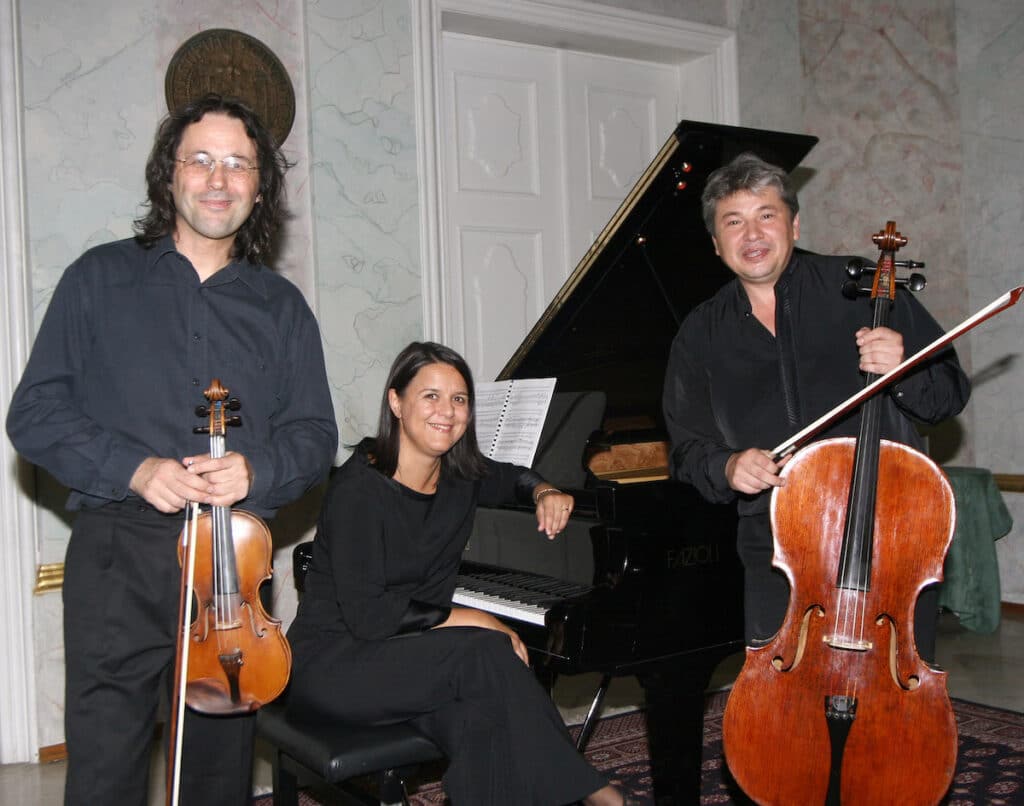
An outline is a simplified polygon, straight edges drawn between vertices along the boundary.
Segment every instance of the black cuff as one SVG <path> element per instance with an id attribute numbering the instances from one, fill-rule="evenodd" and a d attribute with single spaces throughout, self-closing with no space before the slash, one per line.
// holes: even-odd
<path id="1" fill-rule="evenodd" d="M 411 599 L 399 625 L 396 635 L 402 635 L 417 632 L 422 632 L 432 628 L 444 622 L 449 617 L 451 607 L 441 607 Z"/>
<path id="2" fill-rule="evenodd" d="M 515 490 L 516 502 L 525 505 L 537 503 L 533 499 L 533 491 L 539 484 L 544 483 L 544 479 L 537 473 L 530 469 L 524 469 L 516 481 Z"/>

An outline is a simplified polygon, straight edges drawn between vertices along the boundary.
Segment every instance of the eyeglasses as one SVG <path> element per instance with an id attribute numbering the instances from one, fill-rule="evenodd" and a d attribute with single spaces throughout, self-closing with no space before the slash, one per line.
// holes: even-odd
<path id="1" fill-rule="evenodd" d="M 213 173 L 217 164 L 221 165 L 228 176 L 239 178 L 259 169 L 248 158 L 232 155 L 217 160 L 205 152 L 198 152 L 185 158 L 177 159 L 175 161 L 182 164 L 184 171 L 196 176 L 207 176 Z"/>

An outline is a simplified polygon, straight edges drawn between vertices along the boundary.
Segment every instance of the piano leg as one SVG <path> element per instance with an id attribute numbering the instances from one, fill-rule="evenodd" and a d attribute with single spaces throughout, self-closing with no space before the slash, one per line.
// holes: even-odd
<path id="1" fill-rule="evenodd" d="M 648 735 L 655 800 L 659 806 L 700 804 L 705 688 L 720 657 L 711 660 L 704 658 L 692 659 L 687 662 L 673 661 L 660 665 L 654 670 L 636 675 L 645 692 Z"/>
<path id="2" fill-rule="evenodd" d="M 604 674 L 592 701 L 590 708 L 581 728 L 576 744 L 577 749 L 583 753 L 599 718 L 604 698 L 612 679 L 611 674 Z"/>
<path id="3" fill-rule="evenodd" d="M 593 698 L 577 739 L 576 746 L 581 753 L 585 751 L 586 746 L 598 722 L 604 699 L 612 679 L 612 675 L 604 674 Z M 537 680 L 547 693 L 551 695 L 558 676 L 550 667 L 534 665 L 532 669 Z"/>

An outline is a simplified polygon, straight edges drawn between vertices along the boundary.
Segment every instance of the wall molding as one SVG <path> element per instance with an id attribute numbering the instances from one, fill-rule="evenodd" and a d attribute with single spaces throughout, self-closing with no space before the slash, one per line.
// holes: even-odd
<path id="1" fill-rule="evenodd" d="M 1024 474 L 993 473 L 993 477 L 999 489 L 1004 492 L 1015 492 L 1019 493 L 1024 492 Z"/>
<path id="2" fill-rule="evenodd" d="M 38 759 L 38 717 L 36 705 L 35 655 L 32 590 L 37 552 L 38 518 L 33 500 L 31 468 L 20 460 L 5 434 L 0 440 L 0 574 L 0 611 L 5 615 L 0 625 L 0 641 L 4 647 L 0 666 L 0 763 L 28 762 Z M 27 359 L 31 343 L 31 289 L 25 225 L 24 165 L 18 0 L 5 0 L 0 8 L 0 131 L 0 252 L 2 259 L 3 308 L 6 322 L 0 354 L 0 398 L 4 422 L 10 400 Z"/>
<path id="3" fill-rule="evenodd" d="M 447 342 L 444 267 L 447 263 L 442 238 L 444 223 L 440 178 L 443 174 L 437 116 L 441 82 L 441 37 L 447 31 L 673 64 L 700 60 L 710 78 L 706 86 L 683 89 L 710 93 L 716 122 L 736 125 L 739 121 L 738 75 L 735 32 L 728 29 L 574 0 L 448 0 L 411 0 L 416 137 L 419 177 L 421 269 L 424 338 Z"/>

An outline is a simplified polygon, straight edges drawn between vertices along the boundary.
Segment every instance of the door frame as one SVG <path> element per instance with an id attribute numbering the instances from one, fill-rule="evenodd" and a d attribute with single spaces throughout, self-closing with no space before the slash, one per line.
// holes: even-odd
<path id="1" fill-rule="evenodd" d="M 447 31 L 677 65 L 700 66 L 702 81 L 680 82 L 681 92 L 704 93 L 706 106 L 712 110 L 710 122 L 739 125 L 738 75 L 735 32 L 728 29 L 574 0 L 443 0 L 411 0 L 416 137 L 419 183 L 422 316 L 424 338 L 444 343 L 447 339 L 446 324 L 445 227 L 441 180 L 443 171 L 440 130 L 441 69 L 442 35 Z"/>
<path id="2" fill-rule="evenodd" d="M 36 568 L 39 526 L 31 491 L 32 481 L 31 468 L 19 458 L 5 435 L 0 435 L 0 560 L 0 606 L 4 615 L 4 625 L 0 630 L 5 648 L 0 671 L 0 764 L 37 761 L 38 757 L 38 719 L 36 695 L 36 666 L 32 585 Z M 0 0 L 0 127 L 4 134 L 0 147 L 0 270 L 6 323 L 0 357 L 0 415 L 6 420 L 7 408 L 27 360 L 32 341 L 31 320 L 31 289 L 26 229 L 20 45 L 18 37 L 18 0 Z"/>

